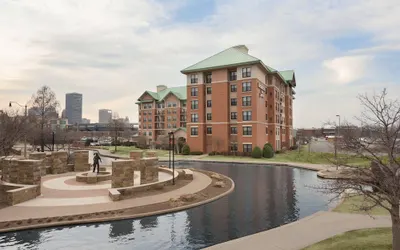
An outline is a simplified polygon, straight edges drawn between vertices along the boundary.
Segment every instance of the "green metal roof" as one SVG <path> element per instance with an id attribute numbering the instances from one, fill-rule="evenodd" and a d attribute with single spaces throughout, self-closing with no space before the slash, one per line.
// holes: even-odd
<path id="1" fill-rule="evenodd" d="M 185 127 L 180 127 L 176 129 L 175 132 L 179 130 L 181 130 L 185 132 L 187 131 Z"/>
<path id="2" fill-rule="evenodd" d="M 168 94 L 172 94 L 176 96 L 179 100 L 186 100 L 187 98 L 187 92 L 186 86 L 183 86 L 179 87 L 175 87 L 167 88 L 159 92 L 145 91 L 138 100 L 137 104 L 147 102 L 147 100 L 143 100 L 142 102 L 141 98 L 144 94 L 148 94 L 156 101 L 162 101 Z"/>
<path id="3" fill-rule="evenodd" d="M 239 45 L 227 49 L 220 52 L 197 63 L 193 65 L 182 70 L 181 73 L 185 74 L 209 70 L 214 69 L 230 67 L 242 65 L 257 64 L 261 64 L 264 69 L 268 72 L 272 73 L 276 73 L 285 83 L 290 84 L 294 77 L 294 70 L 278 71 L 273 68 L 266 65 L 259 59 L 247 53 L 248 49 L 245 45 Z"/>
<path id="4" fill-rule="evenodd" d="M 211 69 L 222 68 L 232 66 L 247 64 L 261 63 L 261 60 L 246 53 L 241 49 L 247 49 L 247 47 L 243 45 L 238 45 L 240 46 L 235 46 L 222 51 L 195 64 L 186 68 L 181 71 L 182 73 L 186 73 L 202 71 Z"/>

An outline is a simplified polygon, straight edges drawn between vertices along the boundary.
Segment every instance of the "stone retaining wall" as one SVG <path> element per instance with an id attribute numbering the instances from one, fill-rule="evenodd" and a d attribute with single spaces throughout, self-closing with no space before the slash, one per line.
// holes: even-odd
<path id="1" fill-rule="evenodd" d="M 146 157 L 151 158 L 157 157 L 157 153 L 154 151 L 147 151 L 146 153 Z"/>
<path id="2" fill-rule="evenodd" d="M 75 164 L 74 168 L 75 172 L 81 172 L 88 171 L 90 170 L 89 157 L 89 151 L 87 150 L 77 150 L 79 151 L 74 151 Z"/>
<path id="3" fill-rule="evenodd" d="M 56 152 L 52 152 L 51 155 L 52 166 L 51 170 L 52 174 L 60 174 L 68 172 L 67 164 L 68 162 L 68 152 L 64 151 L 60 151 Z"/>
<path id="4" fill-rule="evenodd" d="M 3 174 L 2 172 L 3 181 L 11 183 L 19 184 L 34 185 L 40 185 L 41 179 L 41 168 L 42 160 L 10 160 L 5 162 L 3 166 Z"/>
<path id="5" fill-rule="evenodd" d="M 133 159 L 139 159 L 143 158 L 143 151 L 137 150 L 139 151 L 131 151 L 130 154 L 130 158 Z"/>
<path id="6" fill-rule="evenodd" d="M 158 190 L 163 189 L 164 186 L 168 185 L 172 185 L 173 181 L 172 179 L 173 178 L 162 181 L 163 182 L 151 183 L 137 186 L 133 186 L 118 188 L 113 188 L 109 189 L 109 196 L 112 201 L 116 201 L 121 200 L 125 198 L 130 198 L 135 195 L 135 194 L 152 190 Z M 167 173 L 171 175 L 172 177 L 172 170 L 165 168 L 158 168 L 159 171 Z M 179 179 L 178 178 L 178 174 L 179 174 L 176 170 L 175 173 L 175 180 Z"/>
<path id="7" fill-rule="evenodd" d="M 134 185 L 134 169 L 138 167 L 135 166 L 139 163 L 138 162 L 133 160 L 120 160 L 112 162 L 112 169 L 111 186 L 112 188 L 116 188 L 132 186 Z"/>
<path id="8" fill-rule="evenodd" d="M 40 195 L 40 186 L 38 185 L 24 185 L 1 182 L 0 185 L 0 200 L 10 206 L 18 204 L 35 198 Z"/>

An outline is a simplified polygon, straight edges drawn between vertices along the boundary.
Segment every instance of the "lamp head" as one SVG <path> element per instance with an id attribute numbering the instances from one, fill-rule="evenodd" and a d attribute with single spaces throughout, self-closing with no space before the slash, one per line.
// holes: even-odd
<path id="1" fill-rule="evenodd" d="M 10 101 L 9 103 L 9 107 L 12 107 L 12 103 Z"/>

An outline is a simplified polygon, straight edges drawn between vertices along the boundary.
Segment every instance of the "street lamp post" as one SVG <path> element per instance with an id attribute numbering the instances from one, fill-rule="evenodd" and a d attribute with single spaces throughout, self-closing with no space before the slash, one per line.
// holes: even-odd
<path id="1" fill-rule="evenodd" d="M 21 107 L 24 107 L 24 115 L 26 119 L 27 115 L 27 105 L 22 105 L 17 102 L 11 101 L 9 103 L 9 107 L 12 107 L 12 103 L 16 104 Z M 26 132 L 24 135 L 24 157 L 27 158 L 27 141 Z"/>

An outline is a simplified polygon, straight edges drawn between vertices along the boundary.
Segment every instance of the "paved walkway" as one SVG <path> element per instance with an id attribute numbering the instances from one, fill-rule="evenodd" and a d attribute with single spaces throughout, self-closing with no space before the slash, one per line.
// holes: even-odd
<path id="1" fill-rule="evenodd" d="M 53 206 L 44 206 L 49 204 L 48 201 L 44 200 L 43 206 L 13 206 L 0 209 L 0 221 L 8 221 L 35 218 L 62 216 L 77 215 L 87 213 L 92 213 L 143 206 L 164 202 L 166 202 L 172 198 L 178 198 L 184 194 L 196 193 L 204 189 L 211 184 L 212 180 L 206 175 L 199 172 L 193 172 L 193 181 L 183 187 L 165 193 L 149 196 L 123 200 L 121 201 L 97 204 L 92 203 L 99 203 L 102 198 L 90 197 L 86 197 L 86 200 L 76 200 L 80 198 L 74 198 L 76 202 L 81 202 L 80 205 L 68 206 L 70 205 L 64 205 L 58 206 L 53 199 Z M 83 201 L 89 202 L 87 204 L 83 203 Z"/>
<path id="2" fill-rule="evenodd" d="M 338 213 L 334 212 L 317 212 L 315 214 L 292 223 L 266 231 L 240 238 L 207 248 L 207 250 L 241 250 L 246 249 L 259 250 L 298 250 L 323 240 L 348 231 L 357 229 L 381 227 L 391 227 L 391 220 L 389 216 L 376 216 L 373 218 L 367 215 Z"/>

